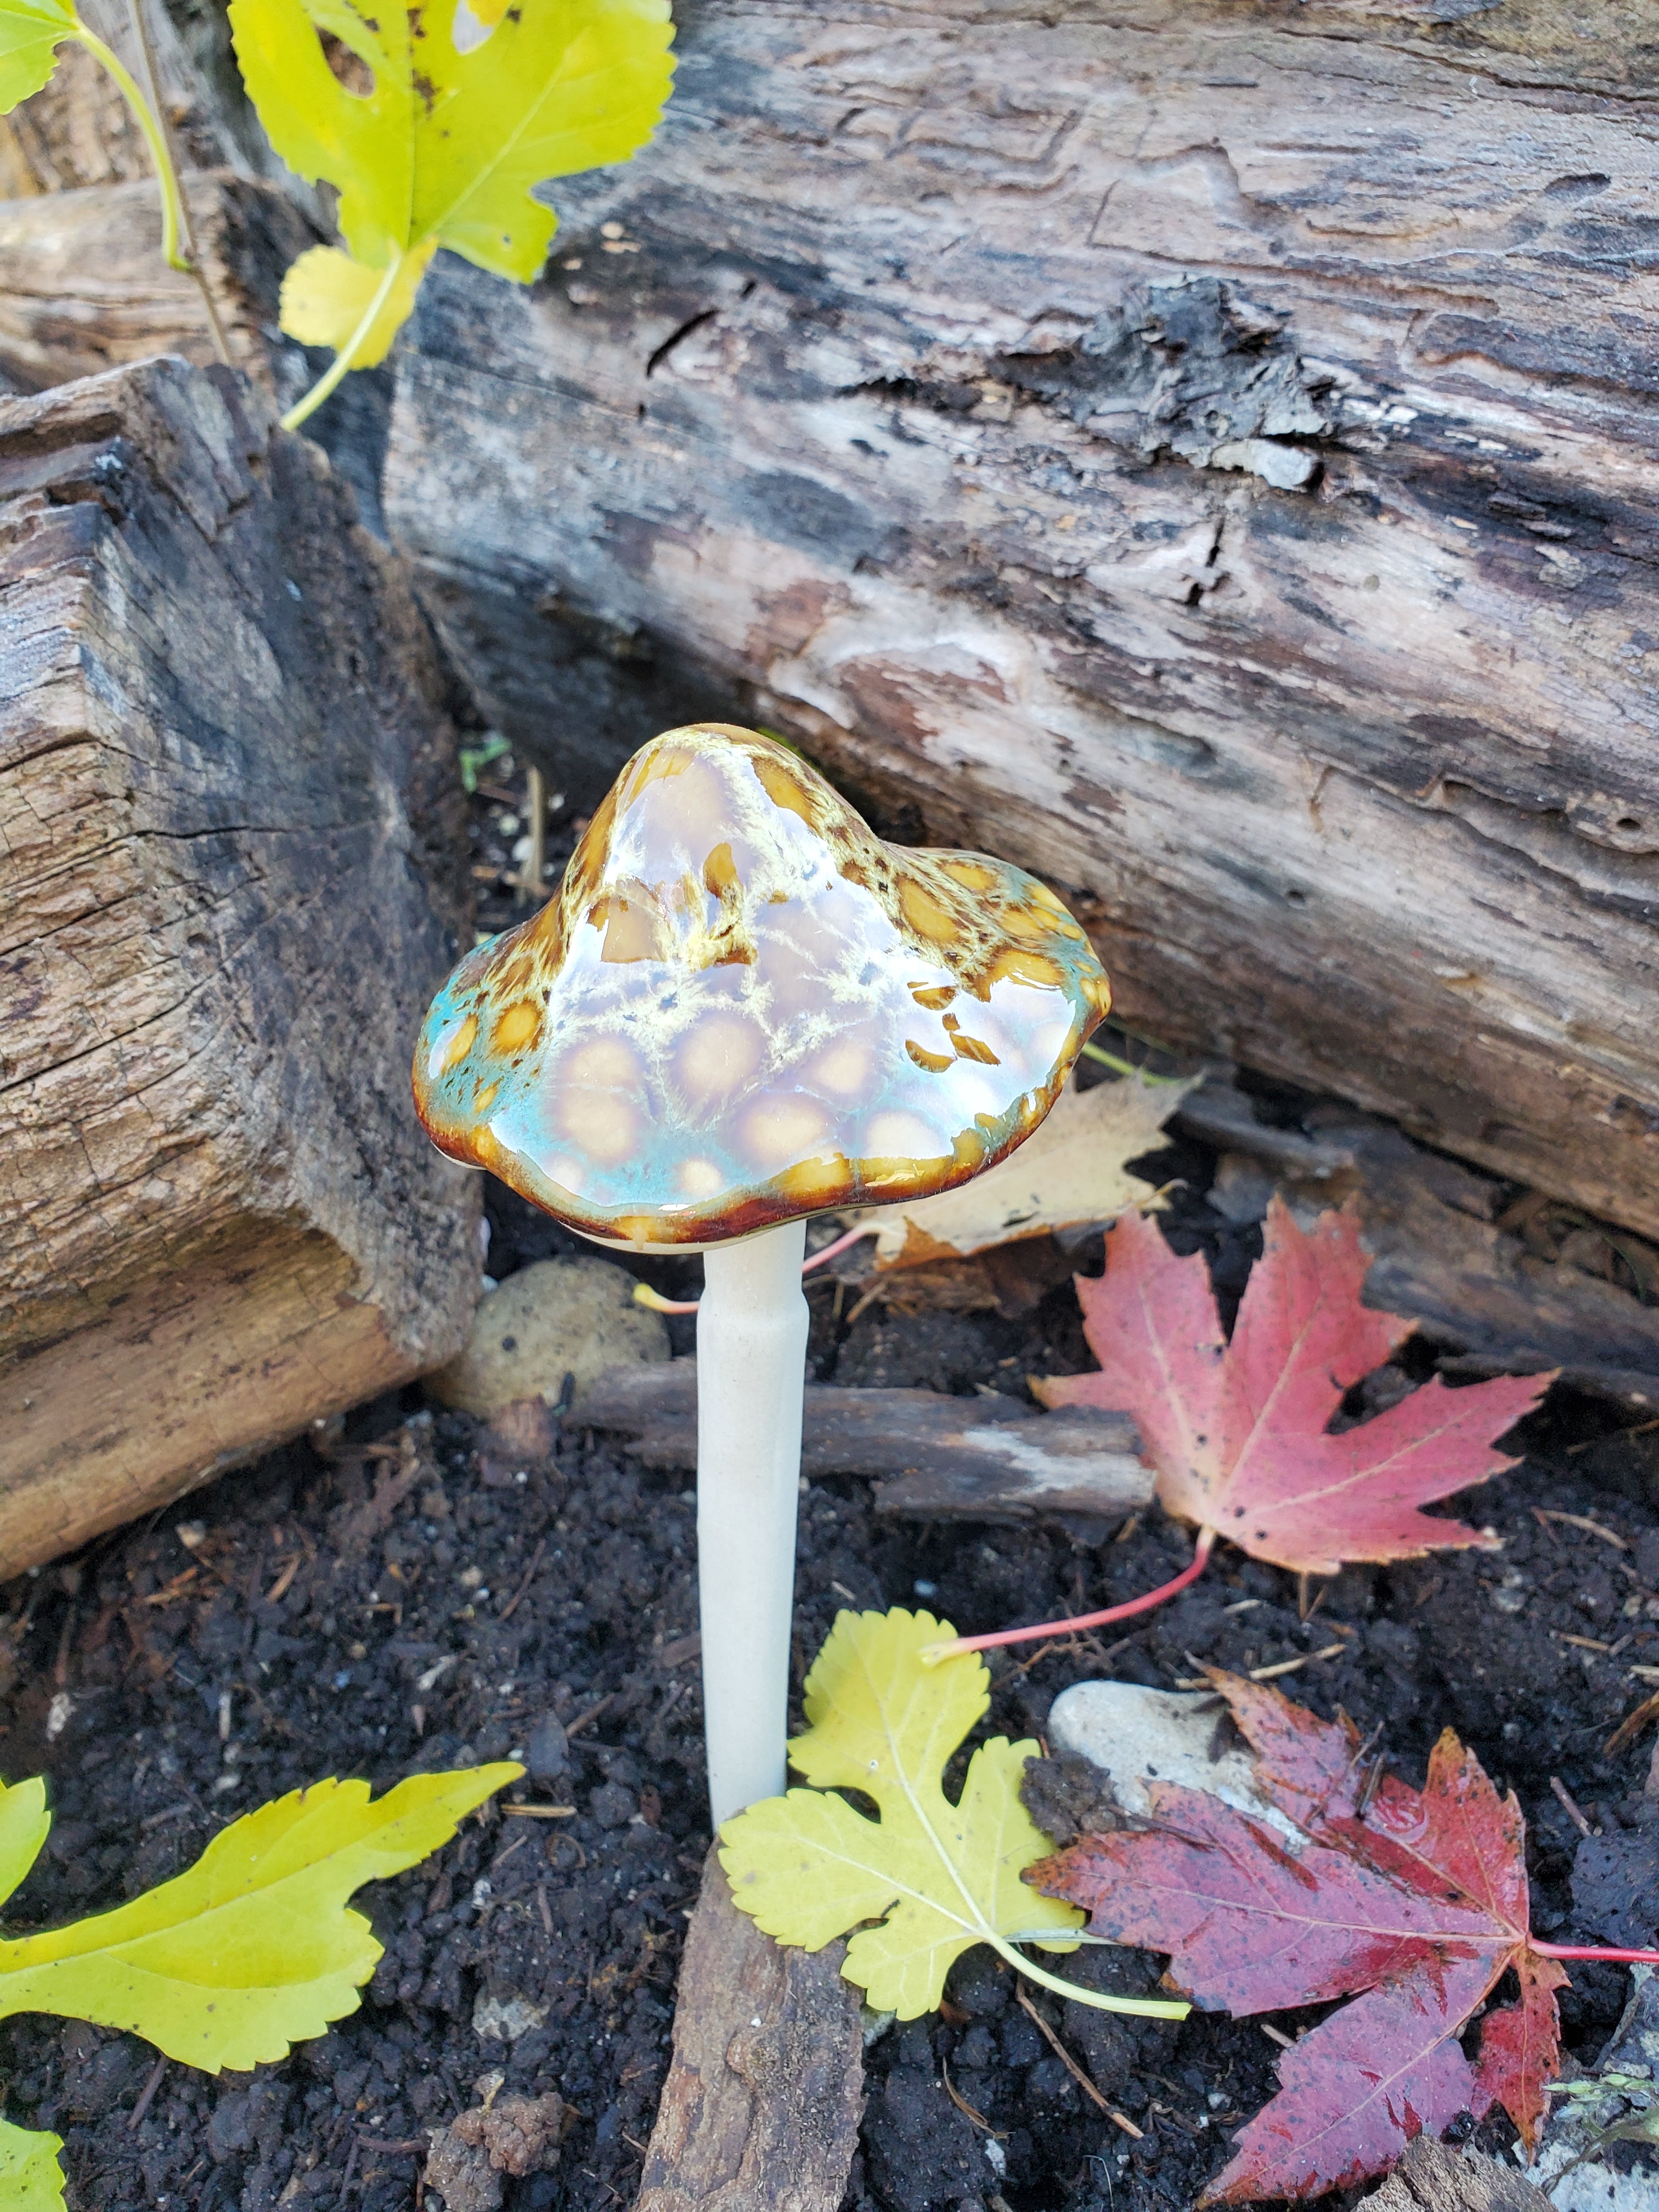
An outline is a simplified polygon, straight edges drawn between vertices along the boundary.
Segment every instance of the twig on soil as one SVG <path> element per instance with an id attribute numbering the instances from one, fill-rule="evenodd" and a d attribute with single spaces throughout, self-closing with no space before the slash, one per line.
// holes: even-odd
<path id="1" fill-rule="evenodd" d="M 133 2108 L 127 2123 L 129 2129 L 136 2132 L 140 2126 L 159 2087 L 169 2061 L 163 2056 L 157 2059 Z"/>
<path id="2" fill-rule="evenodd" d="M 957 2107 L 976 2127 L 999 2142 L 1006 2141 L 1006 2133 L 995 2130 L 981 2113 L 959 2093 L 951 2081 L 945 2062 L 942 2057 L 940 2063 L 942 2081 L 947 2095 Z"/>
<path id="3" fill-rule="evenodd" d="M 1274 1680 L 1298 1670 L 1307 1664 L 1327 1660 L 1345 1654 L 1346 1645 L 1340 1642 L 1325 1647 L 1315 1652 L 1249 1670 L 1249 1679 L 1257 1681 Z"/>
<path id="4" fill-rule="evenodd" d="M 538 1542 L 530 1566 L 514 1594 L 501 1610 L 499 1618 L 503 1621 L 508 1620 L 529 1589 L 539 1568 L 546 1549 L 546 1540 L 544 1537 Z"/>
<path id="5" fill-rule="evenodd" d="M 1659 1718 L 1659 1691 L 1650 1695 L 1626 1717 L 1603 1747 L 1602 1756 L 1610 1759 L 1629 1746 L 1650 1722 Z"/>
<path id="6" fill-rule="evenodd" d="M 1144 2139 L 1144 2131 L 1109 2104 L 1085 2071 L 1079 2065 L 1022 1988 L 1014 1991 L 1018 2002 L 1028 2014 L 1073 2080 L 1091 2100 L 1124 2132 L 1136 2141 Z"/>
<path id="7" fill-rule="evenodd" d="M 267 1605 L 274 1605 L 286 1595 L 298 1572 L 304 1556 L 301 1551 L 296 1550 L 293 1556 L 283 1566 L 265 1597 L 264 1601 Z M 158 1597 L 148 1601 L 152 1603 L 161 1601 Z"/>
<path id="8" fill-rule="evenodd" d="M 527 1804 L 508 1803 L 501 1808 L 505 1815 L 544 1819 L 561 1819 L 576 1816 L 578 1808 L 574 1807 L 556 1806 L 550 1807 Z"/>
<path id="9" fill-rule="evenodd" d="M 1267 2021 L 1263 2021 L 1257 2023 L 1265 2035 L 1276 2045 L 1285 2050 L 1295 2048 L 1294 2039 Z"/>
<path id="10" fill-rule="evenodd" d="M 1552 1775 L 1550 1778 L 1550 1789 L 1582 1835 L 1587 1838 L 1598 1835 L 1600 1831 L 1593 1826 L 1559 1777 Z"/>
<path id="11" fill-rule="evenodd" d="M 1628 1551 L 1630 1547 L 1626 1540 L 1607 1527 L 1589 1516 L 1561 1510 L 1534 1507 L 1534 1516 L 1545 1522 L 1558 1522 L 1574 1527 L 1600 1537 L 1622 1551 Z"/>
<path id="12" fill-rule="evenodd" d="M 604 1695 L 576 1718 L 567 1725 L 565 1730 L 567 1740 L 586 1728 L 595 1720 L 614 1703 L 617 1693 L 613 1692 Z"/>

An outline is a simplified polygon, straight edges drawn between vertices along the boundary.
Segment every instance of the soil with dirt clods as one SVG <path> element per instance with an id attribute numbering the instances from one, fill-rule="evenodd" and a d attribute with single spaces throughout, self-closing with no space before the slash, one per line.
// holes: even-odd
<path id="1" fill-rule="evenodd" d="M 7 1909 L 13 1933 L 107 1908 L 183 1869 L 236 1814 L 319 1777 L 362 1774 L 383 1789 L 406 1773 L 514 1755 L 529 1771 L 431 1862 L 359 1896 L 386 1950 L 358 2012 L 282 2063 L 215 2079 L 165 2062 L 134 2038 L 32 2015 L 0 2027 L 6 2117 L 62 2134 L 74 2210 L 439 2212 L 422 2179 L 429 2133 L 489 2098 L 557 2093 L 571 2110 L 555 2164 L 500 2181 L 507 2212 L 631 2203 L 668 2054 L 677 1960 L 708 1834 L 702 1784 L 693 1517 L 688 1477 L 645 1474 L 610 1442 L 571 1430 L 515 1466 L 471 1422 L 405 1393 L 0 1592 L 0 1773 L 47 1775 L 56 1820 L 45 1853 Z M 1459 1502 L 1503 1535 L 1505 1548 L 1344 1574 L 1299 1603 L 1295 1579 L 1224 1552 L 1204 1580 L 1121 1638 L 996 1656 L 989 1729 L 1040 1739 L 1054 1696 L 1084 1674 L 1171 1686 L 1207 1660 L 1242 1671 L 1304 1661 L 1280 1685 L 1327 1717 L 1342 1707 L 1415 1780 L 1441 1728 L 1453 1726 L 1526 1809 L 1538 1930 L 1554 1938 L 1653 1942 L 1656 1802 L 1644 1795 L 1653 1731 L 1608 1761 L 1601 1747 L 1659 1677 L 1659 1436 L 1616 1428 L 1607 1408 L 1567 1399 L 1531 1421 L 1525 1464 Z M 1273 2094 L 1275 2046 L 1257 2021 L 1147 2022 L 1031 1994 L 1040 2014 L 1127 2128 L 1086 2094 L 988 1954 L 958 1963 L 942 2015 L 882 2033 L 867 2051 L 866 2113 L 846 2212 L 1145 2212 L 1189 2206 L 1228 2154 L 1229 2132 Z M 1189 1535 L 1155 1514 L 1091 1542 L 1061 1532 L 878 1523 L 865 1482 L 817 1481 L 801 1500 L 796 1684 L 840 1607 L 916 1604 L 974 1630 L 1125 1600 L 1169 1577 L 1189 1557 Z M 847 1332 L 815 1294 L 814 1368 L 847 1382 L 1023 1391 L 1024 1375 L 1087 1368 L 1074 1300 L 1062 1283 L 1025 1316 L 866 1313 Z M 1223 1291 L 1236 1300 L 1255 1244 L 1203 1206 L 1206 1159 L 1187 1147 L 1170 1239 L 1208 1252 Z M 1625 1973 L 1577 1966 L 1562 2005 L 1570 2059 L 1589 2063 L 1620 2014 Z M 498 1273 L 558 1247 L 558 1232 L 493 1193 Z M 1096 1987 L 1150 1990 L 1161 1962 L 1131 1952 L 1083 1952 L 1066 1969 Z M 1085 1816 L 1073 1777 L 1048 1767 L 1030 1785 L 1057 1832 Z M 1356 1414 L 1403 1385 L 1391 1369 L 1355 1394 Z M 1433 1349 L 1413 1340 L 1403 1354 L 1420 1376 Z"/>

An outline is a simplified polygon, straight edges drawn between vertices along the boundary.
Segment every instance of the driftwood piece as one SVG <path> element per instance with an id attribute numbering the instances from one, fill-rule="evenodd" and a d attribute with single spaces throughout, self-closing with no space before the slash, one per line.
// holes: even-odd
<path id="1" fill-rule="evenodd" d="M 1366 1280 L 1367 1303 L 1419 1319 L 1428 1332 L 1459 1350 L 1446 1367 L 1470 1374 L 1559 1369 L 1568 1382 L 1638 1405 L 1659 1403 L 1659 1251 L 1627 1231 L 1567 1227 L 1556 1245 L 1537 1234 L 1542 1199 L 1519 1201 L 1494 1179 L 1413 1144 L 1396 1129 L 1352 1109 L 1322 1104 L 1292 1128 L 1258 1121 L 1249 1096 L 1227 1085 L 1206 1085 L 1183 1101 L 1178 1121 L 1223 1152 L 1212 1203 L 1238 1218 L 1259 1218 L 1274 1183 L 1303 1213 L 1355 1200 L 1374 1260 Z M 1631 1288 L 1591 1268 L 1601 1265 L 1623 1273 Z"/>
<path id="2" fill-rule="evenodd" d="M 1651 1234 L 1659 1233 L 1659 1034 L 1654 917 L 1659 836 L 1655 334 L 1649 235 L 1658 167 L 1647 63 L 1622 0 L 1559 9 L 1419 0 L 1073 0 L 1043 9 L 1000 0 L 702 0 L 680 15 L 678 90 L 652 147 L 625 170 L 560 185 L 562 227 L 546 283 L 526 295 L 441 256 L 404 356 L 387 475 L 388 517 L 492 714 L 522 747 L 552 750 L 559 788 L 593 793 L 626 745 L 717 698 L 793 736 L 904 836 L 993 847 L 1065 886 L 1097 938 L 1132 1026 L 1392 1114 L 1443 1147 Z"/>
<path id="3" fill-rule="evenodd" d="M 858 1992 L 839 1973 L 845 1947 L 838 1941 L 817 1954 L 777 1945 L 733 1905 L 715 1846 L 709 1851 L 680 1970 L 673 2033 L 673 2057 L 647 2151 L 635 2212 L 838 2212 L 847 2185 L 862 2110 L 862 2041 Z"/>
<path id="4" fill-rule="evenodd" d="M 164 360 L 0 405 L 0 1576 L 52 1556 L 330 1413 L 441 1363 L 466 1336 L 479 1281 L 476 1182 L 435 1155 L 415 1124 L 402 1072 L 426 997 L 464 940 L 458 785 L 431 643 L 398 566 L 354 521 L 351 500 L 315 447 L 283 434 L 228 375 Z"/>
<path id="5" fill-rule="evenodd" d="M 1120 1518 L 1150 1504 L 1153 1478 L 1137 1456 L 1139 1435 L 1128 1416 L 1081 1408 L 1046 1414 L 1009 1397 L 961 1398 L 921 1389 L 848 1389 L 808 1383 L 805 1395 L 802 1468 L 808 1477 L 854 1474 L 882 1477 L 872 1495 L 878 1513 L 915 1518 L 1024 1522 L 1042 1515 Z M 612 1370 L 578 1399 L 569 1419 L 574 1423 L 623 1435 L 648 1466 L 692 1468 L 696 1458 L 696 1382 L 695 1361 L 681 1359 L 646 1367 Z"/>
<path id="6" fill-rule="evenodd" d="M 1554 2212 L 1549 2197 L 1525 2176 L 1493 2158 L 1471 2151 L 1460 2153 L 1430 2136 L 1420 2135 L 1411 2143 L 1389 2179 L 1363 2200 L 1364 2212 Z"/>

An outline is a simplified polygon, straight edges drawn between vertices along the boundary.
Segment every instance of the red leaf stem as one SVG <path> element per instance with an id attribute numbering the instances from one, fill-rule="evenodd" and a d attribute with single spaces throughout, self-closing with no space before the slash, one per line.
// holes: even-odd
<path id="1" fill-rule="evenodd" d="M 1079 1632 L 1134 1616 L 1156 1607 L 1193 1583 L 1204 1571 L 1216 1533 L 1206 1528 L 1200 1533 L 1193 1562 L 1171 1581 L 1131 1601 L 1088 1614 L 1055 1621 L 954 1640 L 930 1649 L 928 1658 L 935 1660 L 967 1652 L 1004 1647 L 1034 1639 Z"/>
<path id="2" fill-rule="evenodd" d="M 1596 1960 L 1616 1963 L 1640 1963 L 1659 1966 L 1659 1950 L 1628 1949 L 1594 1946 L 1556 1945 L 1532 1938 L 1530 1948 L 1538 1954 L 1556 1960 Z"/>

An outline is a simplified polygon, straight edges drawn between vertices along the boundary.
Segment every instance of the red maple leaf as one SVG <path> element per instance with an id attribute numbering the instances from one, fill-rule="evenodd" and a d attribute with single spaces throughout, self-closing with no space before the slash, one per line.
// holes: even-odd
<path id="1" fill-rule="evenodd" d="M 1108 1235 L 1105 1276 L 1076 1280 L 1087 1340 L 1100 1365 L 1097 1373 L 1033 1381 L 1044 1405 L 1085 1404 L 1131 1413 L 1139 1428 L 1165 1510 L 1200 1528 L 1202 1550 L 1219 1534 L 1254 1556 L 1297 1571 L 1334 1574 L 1345 1561 L 1388 1561 L 1490 1541 L 1477 1530 L 1419 1510 L 1516 1463 L 1491 1448 L 1543 1395 L 1549 1376 L 1503 1378 L 1449 1390 L 1436 1378 L 1386 1411 L 1338 1435 L 1327 1431 L 1346 1389 L 1387 1360 L 1413 1324 L 1360 1304 L 1367 1263 L 1352 1212 L 1327 1212 L 1305 1233 L 1276 1197 L 1267 1216 L 1265 1251 L 1250 1274 L 1231 1342 L 1224 1335 L 1202 1256 L 1176 1257 L 1151 1220 L 1130 1212 Z"/>
<path id="2" fill-rule="evenodd" d="M 1206 1671 L 1257 1753 L 1259 1785 L 1287 1821 L 1287 1837 L 1204 1793 L 1157 1781 L 1149 1785 L 1155 1827 L 1087 1838 L 1027 1871 L 1026 1880 L 1091 1911 L 1092 1933 L 1171 1954 L 1167 1980 L 1199 2006 L 1245 2014 L 1355 1996 L 1284 2054 L 1279 2094 L 1236 2137 L 1236 2154 L 1202 2201 L 1226 2204 L 1270 2197 L 1304 2197 L 1384 2171 L 1415 2134 L 1501 2102 L 1531 2148 L 1559 2042 L 1555 1991 L 1567 1978 L 1555 1958 L 1530 1936 L 1522 1816 L 1512 1794 L 1502 1799 L 1476 1760 L 1448 1730 L 1434 1747 L 1422 1791 L 1368 1770 L 1352 1725 L 1327 1723 L 1272 1690 L 1212 1668 Z M 1478 2063 L 1471 2067 L 1457 2039 L 1509 1967 L 1521 1982 L 1521 2000 L 1485 2018 Z"/>

